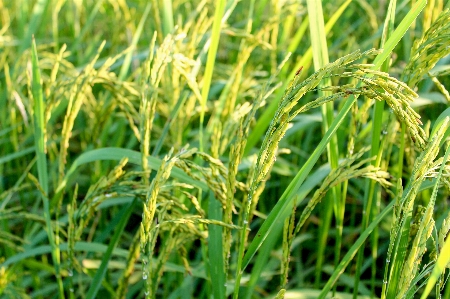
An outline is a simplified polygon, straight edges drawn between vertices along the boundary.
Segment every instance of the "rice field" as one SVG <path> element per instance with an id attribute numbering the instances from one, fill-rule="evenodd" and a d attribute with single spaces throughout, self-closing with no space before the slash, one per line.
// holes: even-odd
<path id="1" fill-rule="evenodd" d="M 246 298 L 312 298 L 450 298 L 450 160 L 450 1 L 390 1 L 190 0 L 97 0 L 0 0 L 0 298 Z"/>

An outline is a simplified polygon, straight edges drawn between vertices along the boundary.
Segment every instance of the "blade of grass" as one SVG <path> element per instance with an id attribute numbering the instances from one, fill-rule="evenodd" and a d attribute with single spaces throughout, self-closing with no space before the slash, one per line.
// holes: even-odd
<path id="1" fill-rule="evenodd" d="M 150 11 L 151 6 L 150 2 L 146 7 L 142 17 L 139 23 L 135 33 L 132 40 L 130 47 L 132 50 L 128 52 L 124 58 L 124 60 L 121 68 L 119 74 L 118 78 L 121 80 L 124 80 L 126 75 L 127 74 L 131 64 L 134 51 L 141 36 L 144 26 L 146 20 Z"/>
<path id="2" fill-rule="evenodd" d="M 202 92 L 201 91 L 202 99 L 200 117 L 199 140 L 199 149 L 202 153 L 204 151 L 203 136 L 204 118 L 206 110 L 207 99 L 211 85 L 213 71 L 219 42 L 223 13 L 224 15 L 226 0 L 219 0 L 216 6 L 213 25 L 212 30 L 212 34 L 210 47 L 208 51 L 207 59 L 203 81 Z"/>
<path id="3" fill-rule="evenodd" d="M 297 17 L 295 13 L 290 13 L 285 17 L 284 17 L 280 27 L 282 28 L 282 31 L 280 37 L 278 41 L 278 45 L 284 45 L 289 44 L 289 48 L 291 46 L 291 42 L 292 40 L 298 44 L 298 41 L 295 41 L 295 37 L 293 40 L 290 35 L 293 30 L 296 18 Z M 293 3 L 290 9 L 293 12 L 298 10 L 299 8 L 300 3 Z M 303 19 L 306 19 L 306 15 L 305 18 Z M 289 51 L 292 52 L 294 51 Z"/>
<path id="4" fill-rule="evenodd" d="M 404 123 L 401 124 L 400 141 L 399 153 L 398 166 L 398 176 L 396 177 L 402 178 L 403 174 L 403 170 L 404 162 L 403 164 L 404 158 L 404 153 L 407 146 L 406 145 L 406 124 Z"/>
<path id="5" fill-rule="evenodd" d="M 38 31 L 42 21 L 42 18 L 46 11 L 48 6 L 48 0 L 38 0 L 34 5 L 33 7 L 31 19 L 27 25 L 27 30 L 24 36 L 23 37 L 21 44 L 20 43 L 19 53 L 21 53 L 27 49 L 30 45 L 32 38 L 34 39 L 34 34 Z"/>
<path id="6" fill-rule="evenodd" d="M 303 20 L 300 26 L 292 39 L 289 41 L 288 52 L 294 52 L 299 46 L 300 42 L 302 39 L 305 33 L 308 28 L 309 23 L 309 19 L 308 15 L 305 15 Z"/>
<path id="7" fill-rule="evenodd" d="M 59 44 L 59 39 L 60 41 L 59 34 L 60 34 L 59 29 L 59 14 L 61 10 L 64 1 L 59 0 L 60 1 L 56 0 L 52 1 L 52 9 L 51 14 L 52 22 L 52 35 L 54 50 L 55 52 L 59 52 L 60 49 Z"/>
<path id="8" fill-rule="evenodd" d="M 0 160 L 0 165 L 11 161 L 18 158 L 25 156 L 35 151 L 35 147 L 30 147 L 23 150 L 7 155 L 1 157 Z"/>
<path id="9" fill-rule="evenodd" d="M 23 252 L 21 252 L 9 258 L 0 265 L 1 267 L 5 267 L 16 264 L 27 259 L 31 257 L 39 256 L 51 253 L 52 249 L 50 245 L 43 245 L 32 248 L 30 248 Z M 75 245 L 75 250 L 78 251 L 90 252 L 101 253 L 105 253 L 107 249 L 107 245 L 91 242 L 77 242 Z M 115 249 L 114 254 L 119 256 L 126 257 L 127 255 L 127 251 L 122 249 Z M 68 251 L 68 243 L 62 243 L 59 247 L 61 251 Z"/>
<path id="10" fill-rule="evenodd" d="M 248 264 L 267 236 L 272 230 L 276 220 L 281 219 L 285 219 L 289 214 L 292 207 L 292 201 L 295 194 L 306 178 L 328 143 L 332 136 L 343 121 L 345 116 L 348 112 L 356 99 L 352 94 L 345 103 L 321 141 L 310 157 L 291 182 L 260 228 L 255 237 L 252 241 L 243 259 L 243 267 L 239 270 L 244 271 Z M 406 32 L 411 24 L 416 18 L 426 4 L 426 0 L 419 0 L 402 21 L 386 43 L 382 53 L 377 56 L 374 61 L 374 70 L 378 70 L 391 53 L 402 37 Z"/>
<path id="11" fill-rule="evenodd" d="M 258 4 L 255 10 L 256 11 L 255 16 L 254 24 L 256 28 L 260 28 L 261 26 L 261 17 L 265 15 L 264 9 L 265 10 L 268 6 L 267 1 L 269 0 L 261 0 L 256 4 Z"/>
<path id="12" fill-rule="evenodd" d="M 32 92 L 34 103 L 34 131 L 35 145 L 39 183 L 44 193 L 42 197 L 44 209 L 44 216 L 46 224 L 46 229 L 49 241 L 52 248 L 52 259 L 54 264 L 58 286 L 59 296 L 60 298 L 64 298 L 64 292 L 60 270 L 60 264 L 59 249 L 55 242 L 55 238 L 51 223 L 50 209 L 48 197 L 48 174 L 46 154 L 45 119 L 44 115 L 45 111 L 45 107 L 38 58 L 34 36 L 33 35 L 32 42 Z"/>
<path id="13" fill-rule="evenodd" d="M 162 19 L 163 25 L 163 31 L 164 37 L 173 32 L 174 27 L 173 15 L 172 0 L 163 0 L 163 21 Z"/>
<path id="14" fill-rule="evenodd" d="M 96 273 L 93 279 L 89 290 L 86 295 L 86 299 L 91 299 L 96 298 L 97 294 L 107 270 L 108 264 L 114 249 L 116 247 L 120 237 L 121 236 L 130 217 L 133 210 L 134 205 L 136 201 L 136 197 L 128 206 L 128 207 L 122 210 L 118 217 L 120 220 L 116 227 L 115 232 L 102 259 L 101 264 Z"/>

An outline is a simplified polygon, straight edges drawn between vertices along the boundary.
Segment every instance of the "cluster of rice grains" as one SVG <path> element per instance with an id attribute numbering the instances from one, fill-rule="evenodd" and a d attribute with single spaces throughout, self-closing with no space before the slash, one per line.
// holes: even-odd
<path id="1" fill-rule="evenodd" d="M 410 104 L 418 96 L 410 86 L 415 87 L 417 83 L 443 56 L 448 55 L 448 44 L 443 41 L 443 36 L 448 36 L 449 14 L 447 10 L 433 23 L 422 39 L 416 42 L 412 50 L 412 59 L 405 69 L 403 79 L 405 83 L 383 72 L 371 70 L 372 65 L 352 63 L 357 59 L 377 52 L 373 50 L 363 53 L 355 52 L 327 65 L 302 82 L 297 75 L 290 84 L 268 129 L 258 156 L 255 173 L 251 181 L 246 215 L 252 214 L 251 203 L 252 195 L 258 187 L 267 177 L 274 162 L 280 141 L 289 127 L 289 123 L 299 114 L 328 102 L 353 95 L 386 102 L 400 123 L 404 124 L 415 147 L 421 153 L 413 167 L 410 180 L 405 192 L 401 192 L 401 184 L 396 187 L 397 195 L 387 189 L 388 193 L 397 198 L 394 218 L 383 286 L 382 296 L 388 298 L 412 298 L 418 289 L 417 284 L 431 269 L 436 261 L 436 252 L 444 246 L 442 236 L 448 233 L 447 223 L 449 215 L 442 226 L 432 259 L 420 269 L 422 258 L 426 250 L 426 242 L 431 236 L 434 227 L 433 212 L 439 184 L 449 185 L 448 177 L 447 156 L 436 159 L 445 133 L 448 127 L 448 119 L 442 118 L 436 125 L 430 140 L 427 134 L 421 126 L 420 115 L 411 108 Z M 296 226 L 293 212 L 290 219 L 286 219 L 283 243 L 283 258 L 281 286 L 286 286 L 287 280 L 290 248 L 293 239 L 313 209 L 330 188 L 353 177 L 361 176 L 371 178 L 385 188 L 390 188 L 392 177 L 385 171 L 372 165 L 366 166 L 373 158 L 360 159 L 366 150 L 353 155 L 351 149 L 350 156 L 342 160 L 338 168 L 332 170 L 304 209 Z M 321 90 L 334 92 L 330 95 L 319 97 L 296 109 L 300 99 L 308 92 L 315 90 L 325 76 L 353 79 L 351 84 L 323 87 Z M 415 221 L 411 224 L 415 199 L 419 189 L 425 178 L 438 178 L 432 196 L 426 208 L 415 212 Z M 448 98 L 448 92 L 436 78 L 432 77 L 437 86 Z M 447 278 L 438 274 L 441 292 Z M 277 297 L 282 298 L 286 290 L 282 289 Z M 444 47 L 442 51 L 435 50 Z M 444 75 L 445 71 L 438 74 Z"/>

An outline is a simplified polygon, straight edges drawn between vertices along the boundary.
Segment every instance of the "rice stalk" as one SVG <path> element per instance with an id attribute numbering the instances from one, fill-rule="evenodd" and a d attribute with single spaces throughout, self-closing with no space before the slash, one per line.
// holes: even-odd
<path id="1" fill-rule="evenodd" d="M 236 137 L 230 148 L 228 170 L 228 174 L 226 178 L 226 196 L 224 212 L 224 222 L 232 224 L 232 213 L 235 209 L 234 202 L 236 187 L 238 187 L 239 183 L 236 178 L 238 171 L 238 167 L 243 158 L 247 140 L 250 132 L 250 125 L 258 109 L 261 108 L 262 103 L 270 96 L 279 85 L 279 84 L 274 87 L 269 86 L 272 79 L 269 79 L 266 85 L 264 85 L 257 98 L 251 106 L 249 111 L 245 111 L 245 117 L 239 116 L 240 120 L 239 127 L 235 133 Z M 229 260 L 232 239 L 231 234 L 231 230 L 225 228 L 224 235 L 224 251 L 225 261 Z M 256 207 L 258 195 L 255 191 L 255 199 L 252 204 L 251 211 L 253 211 Z M 288 57 L 281 63 L 277 73 L 271 78 L 274 78 L 286 61 Z M 228 268 L 228 264 L 226 261 L 225 267 L 226 271 Z M 238 222 L 246 221 L 244 217 Z M 248 188 L 247 184 L 244 184 L 246 190 Z M 258 193 L 261 194 L 262 187 Z M 246 205 L 242 205 L 243 208 Z"/>
<path id="2" fill-rule="evenodd" d="M 200 215 L 191 215 L 187 214 L 188 209 L 185 205 L 179 202 L 178 198 L 171 196 L 171 188 L 178 185 L 167 183 L 173 166 L 179 167 L 196 180 L 204 180 L 217 196 L 220 201 L 224 199 L 220 194 L 224 191 L 223 176 L 226 175 L 226 170 L 219 160 L 193 149 L 183 148 L 180 152 L 172 156 L 166 155 L 148 191 L 144 205 L 143 218 L 140 231 L 140 239 L 141 257 L 143 265 L 143 272 L 142 276 L 146 285 L 145 295 L 150 297 L 154 296 L 163 271 L 163 267 L 170 253 L 192 239 L 205 238 L 205 232 L 199 229 L 203 224 L 224 226 L 234 229 L 240 229 L 240 227 L 211 219 L 205 219 Z M 210 167 L 201 167 L 187 159 L 191 158 L 195 153 L 209 163 Z M 156 242 L 158 236 L 162 238 L 158 256 L 155 262 L 150 258 L 153 254 Z M 197 209 L 204 214 L 197 202 Z M 169 235 L 162 235 L 162 231 L 169 232 Z M 178 184 L 180 187 L 186 184 Z M 171 213 L 167 213 L 170 207 Z"/>
<path id="3" fill-rule="evenodd" d="M 150 5 L 128 4 L 123 0 L 64 4 L 58 0 L 51 2 L 39 30 L 29 27 L 28 18 L 35 19 L 33 4 L 20 0 L 14 4 L 0 3 L 0 68 L 5 70 L 0 75 L 0 103 L 6 108 L 0 111 L 0 142 L 5 153 L 0 157 L 0 221 L 4 230 L 0 234 L 0 297 L 51 297 L 59 284 L 54 280 L 55 266 L 42 224 L 54 231 L 56 247 L 62 252 L 61 271 L 66 297 L 90 297 L 99 290 L 112 297 L 139 297 L 146 293 L 141 268 L 151 270 L 151 292 L 158 297 L 224 297 L 231 291 L 229 283 L 236 281 L 235 296 L 258 297 L 289 297 L 312 281 L 307 259 L 292 248 L 307 235 L 291 236 L 295 202 L 300 203 L 309 191 L 319 189 L 324 169 L 317 162 L 328 164 L 323 151 L 334 134 L 338 139 L 339 151 L 347 150 L 347 159 L 351 159 L 371 133 L 381 141 L 376 160 L 357 159 L 334 179 L 338 182 L 342 178 L 352 201 L 359 198 L 364 187 L 361 178 L 348 181 L 347 168 L 357 172 L 366 166 L 360 162 L 377 164 L 365 174 L 377 177 L 377 167 L 400 178 L 404 175 L 403 164 L 414 165 L 417 151 L 428 150 L 433 120 L 435 104 L 415 112 L 410 106 L 412 100 L 428 88 L 446 95 L 448 70 L 438 65 L 425 72 L 414 87 L 404 87 L 394 74 L 370 73 L 369 68 L 378 69 L 391 55 L 394 72 L 402 68 L 410 49 L 407 39 L 392 51 L 426 1 L 418 0 L 372 65 L 356 61 L 308 78 L 311 55 L 308 41 L 301 38 L 312 18 L 306 16 L 305 3 L 282 2 L 229 2 L 220 21 L 221 44 L 215 64 L 205 114 L 207 138 L 203 138 L 205 151 L 189 148 L 187 144 L 197 145 L 203 71 L 211 39 L 214 3 L 208 0 L 167 3 L 152 1 L 153 15 L 168 18 L 148 20 L 141 36 L 134 24 Z M 433 280 L 428 276 L 446 253 L 446 229 L 431 233 L 423 223 L 440 223 L 450 171 L 443 158 L 435 157 L 423 174 L 414 168 L 415 174 L 425 178 L 413 203 L 405 257 L 401 266 L 409 269 L 413 276 L 392 275 L 388 266 L 385 281 L 402 278 L 403 296 L 411 299 Z M 373 31 L 384 13 L 384 4 L 367 2 L 355 7 L 344 1 L 342 5 L 326 4 L 324 17 L 340 26 L 326 38 L 335 57 L 376 42 L 378 34 Z M 26 42 L 22 38 L 32 31 L 37 33 L 41 44 L 38 49 L 44 100 L 45 154 L 48 164 L 48 184 L 41 184 L 28 173 L 36 166 L 31 147 L 34 126 L 28 126 L 34 114 L 31 77 L 26 77 L 30 51 L 15 53 L 14 49 Z M 380 231 L 380 245 L 377 252 L 382 254 L 389 211 L 394 205 L 396 222 L 392 228 L 389 267 L 398 249 L 396 232 L 407 209 L 401 205 L 403 187 L 399 184 L 395 190 L 397 199 L 387 203 L 385 192 L 381 193 L 380 207 L 387 205 L 352 246 L 342 245 L 348 251 L 323 289 L 319 297 L 323 299 L 369 236 L 377 238 L 376 226 Z M 149 192 L 161 162 L 158 155 L 164 156 L 173 147 L 174 164 L 168 177 L 158 187 L 148 238 L 152 268 L 142 254 L 138 212 L 124 234 L 117 233 L 116 224 L 130 198 L 143 201 L 154 200 Z M 324 105 L 337 107 L 339 113 L 319 144 L 315 116 L 303 116 Z M 428 1 L 422 24 L 411 30 L 411 37 L 430 27 L 444 6 L 443 0 Z M 173 40 L 158 85 L 152 85 L 155 58 L 167 38 Z M 432 217 L 424 211 L 415 212 L 420 199 L 427 205 L 431 195 L 428 188 L 434 184 L 440 191 Z M 447 269 L 438 274 L 431 290 L 437 295 L 448 296 L 448 273 Z M 44 185 L 48 186 L 47 197 L 52 196 L 49 226 L 46 211 L 34 198 L 43 194 Z M 287 51 L 293 52 L 292 61 L 280 75 L 272 72 Z M 412 141 L 404 141 L 398 121 L 377 129 L 376 123 L 395 115 Z M 368 119 L 370 108 L 380 106 L 389 101 L 392 112 Z M 97 48 L 103 39 L 108 40 L 89 74 L 84 73 L 97 54 Z M 286 89 L 272 80 L 264 86 L 268 72 L 291 90 L 278 105 Z M 278 242 L 278 230 L 290 213 L 283 243 Z M 338 128 L 351 108 L 353 115 L 351 128 Z M 265 139 L 261 136 L 277 107 L 281 107 Z M 361 8 L 369 15 L 345 26 Z M 286 190 L 283 178 L 297 172 Z M 343 228 L 343 232 L 357 230 L 356 221 Z M 110 236 L 120 246 L 104 246 Z M 251 267 L 247 267 L 257 249 L 260 254 Z M 271 283 L 277 274 L 281 279 L 279 288 Z M 405 14 L 405 6 L 399 6 L 395 17 Z M 223 245 L 210 246 L 218 235 Z M 217 264 L 221 280 L 210 269 Z M 64 154 L 66 162 L 60 173 L 60 159 Z M 363 271 L 369 264 L 370 256 L 364 257 Z M 283 79 L 289 72 L 297 83 Z M 287 147 L 292 151 L 290 155 L 279 157 Z M 356 277 L 343 275 L 339 283 Z M 75 111 L 71 128 L 68 116 Z M 326 247 L 324 257 L 334 253 Z M 121 52 L 130 43 L 136 47 Z M 243 277 L 230 275 L 236 269 Z M 217 296 L 211 286 L 223 291 Z M 427 254 L 430 243 L 435 251 Z M 66 24 L 57 21 L 59 17 L 66 19 Z M 292 254 L 296 263 L 288 263 Z M 250 276 L 242 274 L 246 266 Z M 312 250 L 306 245 L 301 252 Z M 311 87 L 300 86 L 304 81 Z"/>
<path id="4" fill-rule="evenodd" d="M 125 157 L 106 177 L 102 177 L 98 182 L 92 185 L 87 192 L 83 202 L 75 212 L 74 210 L 74 221 L 76 220 L 78 223 L 75 230 L 74 235 L 75 240 L 78 240 L 81 236 L 84 230 L 87 226 L 89 222 L 96 212 L 96 209 L 101 203 L 109 198 L 113 197 L 117 194 L 114 192 L 108 192 L 111 187 L 125 174 L 124 168 L 128 161 Z"/>
<path id="5" fill-rule="evenodd" d="M 61 181 L 64 175 L 66 160 L 67 152 L 69 145 L 69 140 L 75 119 L 81 107 L 84 98 L 83 95 L 83 90 L 90 77 L 94 71 L 94 63 L 98 60 L 100 53 L 104 46 L 106 42 L 103 42 L 99 48 L 95 57 L 91 62 L 86 68 L 83 76 L 79 76 L 74 83 L 69 100 L 67 111 L 63 125 L 62 132 L 62 138 L 60 143 L 59 166 L 59 181 Z"/>
<path id="6" fill-rule="evenodd" d="M 211 85 L 211 83 L 216 56 L 219 43 L 221 27 L 222 27 L 222 19 L 224 15 L 225 9 L 226 0 L 220 0 L 215 8 L 214 19 L 212 27 L 211 42 L 208 51 L 207 59 L 203 81 L 202 91 L 201 93 L 202 97 L 201 106 L 200 116 L 199 139 L 199 145 L 200 151 L 204 151 L 203 138 L 204 138 L 203 133 L 204 128 L 203 127 L 204 118 L 206 110 L 207 99 Z"/>
<path id="7" fill-rule="evenodd" d="M 147 193 L 147 197 L 144 203 L 142 220 L 140 230 L 140 246 L 142 257 L 141 257 L 143 265 L 142 275 L 145 285 L 145 295 L 151 297 L 151 298 L 155 296 L 156 286 L 154 282 L 156 278 L 152 268 L 153 268 L 151 256 L 152 256 L 155 244 L 156 236 L 158 232 L 157 228 L 154 223 L 154 217 L 156 213 L 156 209 L 158 194 L 162 186 L 169 177 L 171 170 L 175 163 L 175 159 L 171 158 L 171 153 L 165 157 L 155 177 L 152 181 L 151 185 Z"/>
<path id="8" fill-rule="evenodd" d="M 253 197 L 263 181 L 265 181 L 274 162 L 279 142 L 286 132 L 289 126 L 289 122 L 293 120 L 295 116 L 312 108 L 317 107 L 325 103 L 333 100 L 351 95 L 366 94 L 373 97 L 376 94 L 371 91 L 370 87 L 358 86 L 354 88 L 348 85 L 325 87 L 337 92 L 332 95 L 321 97 L 296 109 L 299 99 L 308 92 L 315 90 L 323 78 L 333 76 L 340 74 L 345 77 L 354 77 L 364 83 L 373 88 L 378 88 L 384 92 L 384 88 L 391 90 L 392 87 L 384 82 L 390 82 L 389 77 L 385 73 L 368 70 L 367 65 L 355 64 L 353 61 L 378 52 L 373 49 L 363 53 L 357 51 L 345 56 L 325 66 L 317 71 L 303 82 L 299 82 L 299 76 L 296 76 L 290 83 L 280 103 L 277 111 L 268 129 L 259 152 L 255 171 L 250 182 L 250 189 L 246 201 L 243 216 L 244 221 L 239 244 L 238 265 L 236 275 L 235 296 L 237 295 L 238 283 L 242 274 L 241 269 L 241 258 L 244 252 L 244 245 L 246 242 L 246 231 L 251 208 L 253 203 Z M 396 102 L 400 101 L 405 98 L 409 99 L 414 94 L 407 86 L 403 86 L 392 93 L 387 93 L 386 97 Z M 370 80 L 362 76 L 367 69 L 367 73 L 375 78 Z"/>

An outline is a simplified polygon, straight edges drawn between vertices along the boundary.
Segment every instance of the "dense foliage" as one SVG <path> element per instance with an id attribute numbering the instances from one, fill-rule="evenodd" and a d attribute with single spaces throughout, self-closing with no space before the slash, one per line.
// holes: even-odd
<path id="1" fill-rule="evenodd" d="M 447 236 L 450 229 L 448 144 L 450 107 L 450 2 L 436 1 L 318 1 L 218 0 L 189 1 L 89 0 L 0 1 L 0 226 L 0 295 L 9 298 L 321 298 L 450 298 L 450 242 Z"/>

